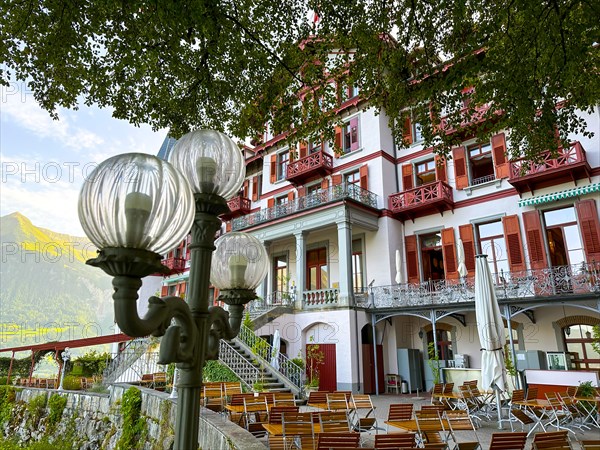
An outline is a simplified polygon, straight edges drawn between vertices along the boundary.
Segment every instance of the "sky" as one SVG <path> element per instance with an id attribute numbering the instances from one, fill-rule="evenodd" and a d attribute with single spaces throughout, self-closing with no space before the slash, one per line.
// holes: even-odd
<path id="1" fill-rule="evenodd" d="M 78 111 L 59 109 L 59 120 L 54 120 L 38 104 L 24 83 L 16 82 L 7 87 L 0 87 L 0 216 L 18 211 L 31 220 L 36 226 L 76 236 L 84 236 L 77 214 L 77 204 L 78 194 L 84 180 L 98 163 L 117 154 L 133 152 L 157 154 L 168 130 L 153 131 L 149 126 L 136 127 L 128 122 L 112 118 L 111 110 L 82 106 Z"/>

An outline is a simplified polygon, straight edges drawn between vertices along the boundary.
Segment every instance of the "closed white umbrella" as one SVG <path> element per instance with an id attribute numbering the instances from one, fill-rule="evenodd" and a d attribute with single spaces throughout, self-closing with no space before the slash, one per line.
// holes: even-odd
<path id="1" fill-rule="evenodd" d="M 396 271 L 395 282 L 400 285 L 403 281 L 402 270 L 402 263 L 401 254 L 399 249 L 396 250 L 395 259 Z"/>
<path id="2" fill-rule="evenodd" d="M 463 243 L 461 239 L 459 238 L 456 244 L 457 248 L 458 272 L 461 278 L 463 278 L 467 276 L 468 272 L 465 263 L 465 256 Z"/>
<path id="3" fill-rule="evenodd" d="M 475 273 L 475 303 L 476 319 L 482 354 L 481 366 L 482 380 L 482 389 L 486 391 L 492 388 L 496 393 L 496 398 L 498 413 L 498 427 L 501 428 L 500 393 L 506 389 L 506 372 L 503 353 L 503 348 L 506 340 L 505 336 L 503 319 L 500 312 L 496 297 L 491 274 L 487 261 L 487 255 L 477 255 Z"/>
<path id="4" fill-rule="evenodd" d="M 273 336 L 273 344 L 272 346 L 273 348 L 271 360 L 271 364 L 275 369 L 279 370 L 279 364 L 280 342 L 280 334 L 278 329 L 276 329 Z"/>

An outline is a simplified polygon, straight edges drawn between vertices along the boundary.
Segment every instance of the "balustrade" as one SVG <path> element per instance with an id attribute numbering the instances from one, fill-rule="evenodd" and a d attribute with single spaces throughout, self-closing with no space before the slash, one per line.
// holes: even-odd
<path id="1" fill-rule="evenodd" d="M 322 289 L 320 290 L 312 290 L 303 292 L 303 303 L 304 307 L 309 308 L 318 308 L 323 307 L 334 306 L 338 305 L 339 299 L 339 289 Z"/>

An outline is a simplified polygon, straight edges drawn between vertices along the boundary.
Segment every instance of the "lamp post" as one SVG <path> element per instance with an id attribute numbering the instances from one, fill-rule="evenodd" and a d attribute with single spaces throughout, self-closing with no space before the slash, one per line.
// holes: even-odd
<path id="1" fill-rule="evenodd" d="M 71 355 L 70 351 L 68 347 L 67 346 L 61 354 L 61 357 L 63 361 L 63 364 L 61 372 L 61 376 L 59 386 L 59 390 L 64 390 L 63 386 L 64 378 L 67 366 L 67 364 L 70 360 L 71 359 Z"/>
<path id="2" fill-rule="evenodd" d="M 183 136 L 169 154 L 168 162 L 147 154 L 124 154 L 109 159 L 98 166 L 84 183 L 79 197 L 79 217 L 84 230 L 92 242 L 100 249 L 98 257 L 86 262 L 100 268 L 113 277 L 115 318 L 122 331 L 131 337 L 162 336 L 159 353 L 159 364 L 177 363 L 179 378 L 174 450 L 189 450 L 198 448 L 199 417 L 203 367 L 205 359 L 217 359 L 220 339 L 231 339 L 238 334 L 242 320 L 244 305 L 256 297 L 254 290 L 262 281 L 267 271 L 267 253 L 260 241 L 245 233 L 227 233 L 215 241 L 215 235 L 222 225 L 218 215 L 228 211 L 226 200 L 238 192 L 246 175 L 242 152 L 229 137 L 217 131 L 197 130 Z M 192 239 L 188 289 L 185 301 L 176 296 L 150 297 L 148 311 L 143 318 L 138 317 L 136 303 L 142 278 L 148 275 L 167 271 L 160 263 L 161 255 L 174 248 L 191 230 Z M 228 310 L 209 305 L 209 287 L 211 283 L 221 291 L 219 299 L 228 305 Z"/>

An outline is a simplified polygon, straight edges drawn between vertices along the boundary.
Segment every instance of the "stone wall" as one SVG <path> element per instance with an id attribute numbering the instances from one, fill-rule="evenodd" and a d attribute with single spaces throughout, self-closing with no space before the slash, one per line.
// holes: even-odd
<path id="1" fill-rule="evenodd" d="M 120 412 L 121 399 L 125 391 L 132 386 L 124 384 L 110 386 L 110 394 L 100 394 L 76 391 L 62 391 L 28 388 L 19 390 L 11 419 L 2 430 L 5 437 L 15 436 L 23 443 L 38 441 L 47 435 L 51 442 L 55 437 L 73 435 L 73 440 L 77 442 L 76 448 L 83 450 L 114 450 L 121 435 L 122 419 Z M 168 394 L 144 388 L 138 388 L 142 394 L 141 414 L 145 418 L 147 426 L 147 436 L 143 446 L 144 450 L 168 450 L 173 447 L 177 399 L 170 399 Z M 200 448 L 206 450 L 264 450 L 266 447 L 249 433 L 230 421 L 224 416 L 203 408 L 201 412 L 200 425 Z M 48 432 L 48 417 L 43 417 L 34 424 L 27 406 L 33 398 L 43 395 L 48 398 L 56 393 L 67 397 L 67 403 L 61 420 L 52 432 Z"/>

